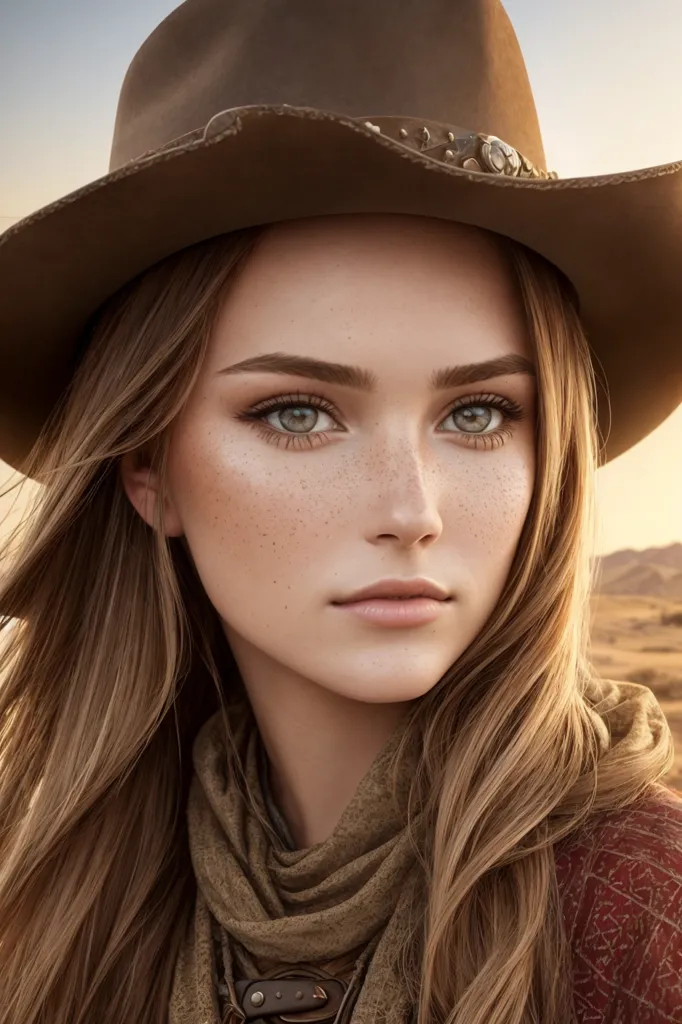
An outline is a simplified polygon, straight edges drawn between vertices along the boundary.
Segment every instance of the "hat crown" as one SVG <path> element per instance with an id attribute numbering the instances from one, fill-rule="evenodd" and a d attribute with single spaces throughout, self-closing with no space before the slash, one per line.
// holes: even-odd
<path id="1" fill-rule="evenodd" d="M 504 139 L 542 169 L 546 165 L 535 105 L 522 53 L 514 31 L 500 0 L 330 0 L 186 0 L 155 29 L 135 55 L 124 80 L 118 106 L 110 165 L 112 170 L 206 125 L 217 112 L 258 103 L 313 107 L 355 117 L 398 115 L 452 124 Z"/>

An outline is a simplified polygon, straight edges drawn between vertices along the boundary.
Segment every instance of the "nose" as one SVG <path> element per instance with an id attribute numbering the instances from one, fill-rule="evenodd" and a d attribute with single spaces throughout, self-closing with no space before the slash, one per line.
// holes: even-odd
<path id="1" fill-rule="evenodd" d="M 440 489 L 435 469 L 427 463 L 418 448 L 404 444 L 389 449 L 383 446 L 380 459 L 373 465 L 371 489 L 374 497 L 369 503 L 366 516 L 365 539 L 372 544 L 390 543 L 405 548 L 429 545 L 439 538 L 444 525 L 439 511 Z"/>

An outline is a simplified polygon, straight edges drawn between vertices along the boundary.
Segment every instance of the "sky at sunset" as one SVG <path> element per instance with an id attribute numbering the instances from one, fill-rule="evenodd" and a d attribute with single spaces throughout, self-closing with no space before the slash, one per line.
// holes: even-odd
<path id="1" fill-rule="evenodd" d="M 505 0 L 522 46 L 536 98 L 549 166 L 565 177 L 621 171 L 682 159 L 682 0 Z M 118 92 L 127 66 L 143 39 L 177 4 L 169 0 L 0 0 L 0 232 L 19 218 L 106 172 Z M 600 551 L 660 545 L 682 540 L 682 407 L 648 438 L 598 473 Z M 8 474 L 0 462 L 0 485 Z"/>

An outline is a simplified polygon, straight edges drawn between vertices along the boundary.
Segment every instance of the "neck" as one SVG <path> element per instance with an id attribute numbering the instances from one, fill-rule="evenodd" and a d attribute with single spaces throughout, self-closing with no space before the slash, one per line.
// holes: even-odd
<path id="1" fill-rule="evenodd" d="M 270 780 L 274 798 L 287 823 L 297 848 L 304 849 L 322 842 L 331 835 L 365 775 L 409 707 L 409 703 L 364 703 L 338 695 L 277 665 L 254 663 L 253 650 L 245 660 L 233 642 L 233 649 L 271 766 Z"/>

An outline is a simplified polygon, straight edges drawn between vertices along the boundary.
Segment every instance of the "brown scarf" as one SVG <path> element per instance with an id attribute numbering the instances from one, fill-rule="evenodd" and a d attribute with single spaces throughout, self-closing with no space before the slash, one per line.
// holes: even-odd
<path id="1" fill-rule="evenodd" d="M 412 1012 L 396 954 L 406 936 L 415 900 L 420 897 L 422 878 L 405 824 L 405 806 L 412 766 L 404 763 L 394 781 L 394 755 L 405 727 L 399 726 L 368 772 L 329 839 L 305 850 L 291 850 L 267 823 L 269 818 L 258 736 L 247 715 L 232 730 L 248 788 L 260 812 L 256 814 L 235 780 L 229 784 L 222 712 L 208 720 L 198 734 L 193 748 L 194 771 L 187 811 L 191 854 L 198 887 L 190 928 L 177 961 L 170 1004 L 169 1024 L 221 1024 L 218 991 L 224 966 L 229 1003 L 235 1001 L 234 980 L 262 977 L 271 967 L 303 963 L 323 968 L 349 982 L 356 993 L 343 1016 L 353 1024 L 405 1024 Z M 602 752 L 618 741 L 633 752 L 666 742 L 667 723 L 652 692 L 639 684 L 599 682 L 601 701 L 593 717 Z M 214 941 L 216 922 L 222 927 L 222 963 L 217 969 Z"/>

